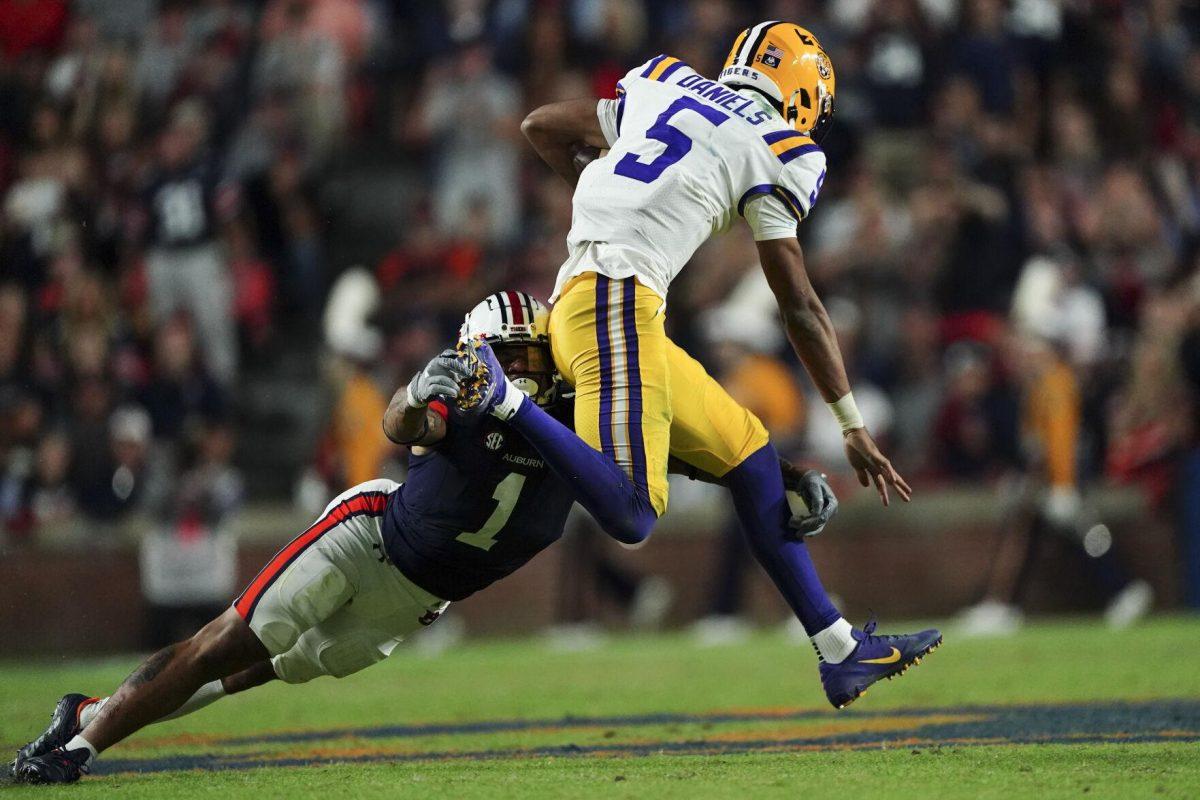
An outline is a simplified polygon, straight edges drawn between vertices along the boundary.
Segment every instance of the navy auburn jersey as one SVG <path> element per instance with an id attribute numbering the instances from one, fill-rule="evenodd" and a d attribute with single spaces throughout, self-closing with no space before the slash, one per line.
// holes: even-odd
<path id="1" fill-rule="evenodd" d="M 425 590 L 445 600 L 460 600 L 517 570 L 560 537 L 575 496 L 570 486 L 556 475 L 531 445 L 507 424 L 490 415 L 470 415 L 439 403 L 430 405 L 447 418 L 447 436 L 423 454 L 410 456 L 408 478 L 389 498 L 382 524 L 382 534 L 388 557 L 404 575 Z M 546 411 L 573 429 L 573 403 L 563 400 Z"/>
<path id="2" fill-rule="evenodd" d="M 167 249 L 189 247 L 212 240 L 215 236 L 215 200 L 218 181 L 217 169 L 212 161 L 201 159 L 189 165 L 161 173 L 152 180 L 145 193 L 151 220 L 150 233 L 151 245 Z"/>

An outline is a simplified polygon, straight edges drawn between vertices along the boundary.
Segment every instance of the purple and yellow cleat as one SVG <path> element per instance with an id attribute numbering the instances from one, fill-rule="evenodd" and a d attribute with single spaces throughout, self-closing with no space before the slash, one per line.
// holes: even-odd
<path id="1" fill-rule="evenodd" d="M 859 644 L 847 658 L 836 664 L 820 663 L 819 667 L 822 683 L 829 701 L 837 709 L 845 708 L 866 692 L 868 687 L 883 678 L 889 679 L 903 673 L 942 643 L 942 635 L 937 629 L 931 629 L 908 635 L 873 635 L 877 623 L 871 619 L 860 632 L 856 630 L 852 634 Z"/>

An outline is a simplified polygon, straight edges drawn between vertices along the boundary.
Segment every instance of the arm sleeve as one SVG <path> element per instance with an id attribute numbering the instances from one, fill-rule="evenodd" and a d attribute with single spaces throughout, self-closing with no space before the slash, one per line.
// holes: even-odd
<path id="1" fill-rule="evenodd" d="M 509 425 L 532 445 L 561 480 L 570 486 L 576 498 L 610 536 L 625 544 L 637 544 L 647 537 L 657 518 L 657 514 L 647 491 L 634 483 L 609 455 L 594 449 L 569 428 L 532 402 L 527 400 L 522 402 L 517 412 L 509 421 Z"/>
<path id="2" fill-rule="evenodd" d="M 619 135 L 620 107 L 621 99 L 602 99 L 597 102 L 597 115 L 602 132 L 610 147 L 615 143 Z"/>

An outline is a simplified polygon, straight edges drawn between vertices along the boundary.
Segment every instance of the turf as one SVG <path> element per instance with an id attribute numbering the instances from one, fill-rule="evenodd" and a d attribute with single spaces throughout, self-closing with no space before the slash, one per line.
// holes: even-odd
<path id="1" fill-rule="evenodd" d="M 820 691 L 811 648 L 765 633 L 735 647 L 699 649 L 684 635 L 618 638 L 598 652 L 554 653 L 536 639 L 474 642 L 431 659 L 410 650 L 345 681 L 323 679 L 303 687 L 273 685 L 226 700 L 187 718 L 154 726 L 104 756 L 96 775 L 63 790 L 0 785 L 5 796 L 238 797 L 394 796 L 404 793 L 426 797 L 844 797 L 858 787 L 878 794 L 929 797 L 1200 797 L 1200 671 L 1195 668 L 1200 619 L 1160 618 L 1129 632 L 1114 633 L 1090 623 L 1070 621 L 1036 624 L 1010 640 L 954 640 L 900 680 L 875 687 L 847 713 L 828 708 Z M 105 692 L 135 664 L 133 658 L 98 662 L 0 663 L 0 746 L 17 745 L 41 730 L 54 700 L 65 691 Z"/>

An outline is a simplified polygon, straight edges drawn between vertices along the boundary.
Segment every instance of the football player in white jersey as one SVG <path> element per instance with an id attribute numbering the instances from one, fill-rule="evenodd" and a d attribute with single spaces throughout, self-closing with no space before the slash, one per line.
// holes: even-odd
<path id="1" fill-rule="evenodd" d="M 818 143 L 834 111 L 835 77 L 830 60 L 812 33 L 791 23 L 769 21 L 747 28 L 737 37 L 717 81 L 707 79 L 676 58 L 663 54 L 629 71 L 618 84 L 616 100 L 572 100 L 541 107 L 528 115 L 522 129 L 543 160 L 576 188 L 568 258 L 558 274 L 550 323 L 551 348 L 557 369 L 576 390 L 575 422 L 578 435 L 622 468 L 623 529 L 612 534 L 628 540 L 644 539 L 667 506 L 667 461 L 672 456 L 725 480 L 755 554 L 813 639 L 828 699 L 838 708 L 848 705 L 875 681 L 901 672 L 942 641 L 936 629 L 905 636 L 875 636 L 873 623 L 855 630 L 829 601 L 804 545 L 787 531 L 787 506 L 773 448 L 760 421 L 739 405 L 697 363 L 665 335 L 664 320 L 669 285 L 704 241 L 744 217 L 754 233 L 763 270 L 777 299 L 790 342 L 843 430 L 847 457 L 864 487 L 873 484 L 885 506 L 891 490 L 907 502 L 912 490 L 872 440 L 856 407 L 830 320 L 807 275 L 796 228 L 818 200 L 827 163 Z M 587 152 L 608 151 L 585 164 Z"/>

